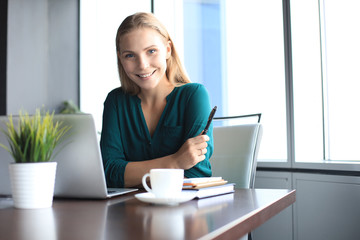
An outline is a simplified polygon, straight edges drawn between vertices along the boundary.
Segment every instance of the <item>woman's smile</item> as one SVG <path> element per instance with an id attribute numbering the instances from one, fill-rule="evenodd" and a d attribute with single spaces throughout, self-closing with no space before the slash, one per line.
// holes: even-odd
<path id="1" fill-rule="evenodd" d="M 153 70 L 155 71 L 145 74 L 137 74 L 138 77 L 143 78 L 147 78 L 151 76 L 155 73 L 156 70 Z"/>

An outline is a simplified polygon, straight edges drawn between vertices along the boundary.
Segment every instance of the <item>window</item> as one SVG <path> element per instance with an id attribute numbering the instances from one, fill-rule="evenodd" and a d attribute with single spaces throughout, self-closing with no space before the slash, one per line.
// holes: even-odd
<path id="1" fill-rule="evenodd" d="M 360 160 L 360 154 L 357 150 L 358 140 L 354 137 L 360 135 L 359 117 L 360 87 L 358 66 L 360 66 L 360 31 L 357 25 L 360 21 L 360 17 L 357 13 L 360 9 L 360 3 L 354 0 L 338 1 L 323 0 L 319 1 L 305 0 L 290 0 L 291 39 L 292 67 L 292 79 L 291 86 L 285 86 L 285 78 L 283 29 L 283 1 L 185 0 L 183 8 L 184 14 L 184 53 L 185 65 L 193 81 L 202 83 L 208 88 L 214 104 L 220 106 L 217 115 L 228 116 L 262 112 L 262 123 L 264 127 L 264 134 L 259 155 L 259 161 L 288 161 L 305 162 L 346 161 Z M 294 118 L 288 122 L 294 129 L 293 135 L 288 133 L 287 120 L 292 114 Z M 293 100 L 293 104 L 286 113 L 286 104 L 291 104 L 289 100 Z M 293 153 L 287 154 L 287 143 Z M 286 91 L 290 92 L 290 99 L 286 99 Z"/>
<path id="2" fill-rule="evenodd" d="M 360 75 L 359 71 L 360 61 L 360 29 L 358 25 L 360 21 L 360 2 L 355 0 L 336 1 L 332 0 L 313 1 L 309 0 L 291 0 L 292 49 L 293 57 L 293 67 L 295 146 L 295 160 L 300 162 L 330 160 L 340 161 L 360 160 L 360 154 L 358 150 L 358 137 L 360 133 L 360 111 L 359 107 L 360 99 Z"/>
<path id="3" fill-rule="evenodd" d="M 82 111 L 93 115 L 97 129 L 101 132 L 102 122 L 103 103 L 108 93 L 113 89 L 120 86 L 120 83 L 117 68 L 117 63 L 115 42 L 116 32 L 118 27 L 125 17 L 138 11 L 150 11 L 151 7 L 150 1 L 146 0 L 135 0 L 124 3 L 122 1 L 112 0 L 100 1 L 102 0 L 81 0 L 80 3 L 80 107 Z"/>
<path id="4" fill-rule="evenodd" d="M 282 0 L 272 1 L 265 0 L 257 1 L 221 0 L 205 0 L 201 1 L 185 0 L 183 8 L 184 16 L 184 58 L 185 66 L 193 82 L 203 83 L 209 91 L 213 104 L 218 106 L 217 116 L 229 116 L 258 113 L 262 113 L 262 122 L 265 133 L 263 137 L 258 159 L 276 161 L 287 161 L 286 112 L 284 65 L 283 23 L 282 14 Z"/>
<path id="5" fill-rule="evenodd" d="M 295 138 L 295 159 L 298 161 L 321 161 L 323 156 L 323 121 L 322 98 L 321 71 L 320 31 L 319 18 L 318 1 L 305 0 L 303 1 L 291 1 L 291 18 L 293 79 L 294 114 Z"/>

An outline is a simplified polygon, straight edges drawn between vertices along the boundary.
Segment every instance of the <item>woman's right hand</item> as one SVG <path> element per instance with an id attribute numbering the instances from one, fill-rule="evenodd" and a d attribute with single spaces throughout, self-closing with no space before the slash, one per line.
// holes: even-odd
<path id="1" fill-rule="evenodd" d="M 174 160 L 176 165 L 181 169 L 189 169 L 205 159 L 205 155 L 207 151 L 207 145 L 208 147 L 207 141 L 211 140 L 210 139 L 207 135 L 198 135 L 198 136 L 191 138 L 189 138 L 173 156 L 174 156 Z"/>
<path id="2" fill-rule="evenodd" d="M 188 139 L 180 148 L 176 153 L 161 158 L 144 161 L 137 161 L 129 162 L 126 166 L 124 176 L 124 187 L 133 187 L 141 184 L 142 178 L 144 174 L 149 172 L 152 168 L 175 168 L 182 169 L 186 170 L 191 168 L 197 164 L 205 159 L 205 155 L 207 152 L 207 142 L 211 139 L 206 135 L 201 135 Z"/>

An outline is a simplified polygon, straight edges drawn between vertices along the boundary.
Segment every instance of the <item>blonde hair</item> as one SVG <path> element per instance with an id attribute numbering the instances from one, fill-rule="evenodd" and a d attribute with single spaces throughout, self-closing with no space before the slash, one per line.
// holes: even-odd
<path id="1" fill-rule="evenodd" d="M 183 67 L 178 54 L 168 32 L 164 26 L 153 14 L 149 13 L 140 12 L 129 16 L 122 22 L 117 31 L 116 40 L 117 61 L 119 74 L 121 85 L 123 90 L 128 93 L 134 95 L 138 94 L 140 92 L 140 88 L 128 77 L 122 65 L 119 57 L 120 49 L 120 43 L 123 36 L 132 31 L 141 28 L 150 28 L 157 31 L 160 35 L 164 38 L 165 42 L 170 41 L 171 51 L 171 55 L 166 61 L 167 64 L 166 75 L 170 83 L 171 83 L 175 86 L 179 86 L 191 82 L 187 75 Z"/>

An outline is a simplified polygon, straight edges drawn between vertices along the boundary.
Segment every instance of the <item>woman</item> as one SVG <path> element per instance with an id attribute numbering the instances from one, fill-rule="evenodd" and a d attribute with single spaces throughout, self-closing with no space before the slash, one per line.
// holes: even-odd
<path id="1" fill-rule="evenodd" d="M 211 168 L 209 159 L 213 151 L 212 130 L 211 127 L 207 135 L 200 135 L 207 121 L 211 108 L 208 94 L 204 86 L 190 82 L 183 69 L 171 38 L 163 25 L 151 13 L 137 13 L 126 18 L 119 27 L 116 38 L 116 46 L 121 87 L 113 90 L 109 93 L 104 103 L 103 124 L 100 144 L 108 187 L 132 187 L 140 185 L 142 176 L 154 168 L 174 168 L 185 169 L 184 177 L 206 177 L 211 176 Z"/>

